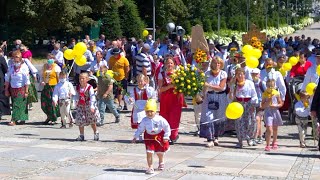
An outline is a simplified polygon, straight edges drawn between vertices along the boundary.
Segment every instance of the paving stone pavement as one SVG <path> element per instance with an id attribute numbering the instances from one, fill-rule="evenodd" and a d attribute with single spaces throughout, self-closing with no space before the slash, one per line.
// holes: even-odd
<path id="1" fill-rule="evenodd" d="M 143 179 L 158 180 L 173 179 L 186 180 L 209 180 L 213 179 L 222 180 L 275 179 L 299 179 L 320 180 L 320 155 L 314 146 L 310 127 L 308 131 L 307 142 L 308 148 L 303 149 L 299 148 L 298 133 L 297 127 L 293 125 L 285 125 L 279 128 L 279 147 L 278 151 L 264 152 L 264 144 L 253 147 L 246 146 L 242 149 L 234 149 L 237 142 L 235 135 L 227 135 L 221 138 L 219 147 L 205 148 L 205 139 L 198 138 L 189 133 L 197 130 L 194 125 L 193 110 L 190 104 L 183 111 L 180 130 L 180 138 L 177 144 L 173 145 L 165 157 L 165 171 L 157 171 L 152 175 L 145 175 L 146 163 L 145 148 L 143 143 L 132 144 L 131 140 L 134 132 L 130 127 L 130 111 L 121 112 L 121 122 L 117 124 L 110 113 L 105 114 L 107 124 L 99 128 L 100 136 L 100 142 L 93 141 L 93 134 L 91 128 L 85 128 L 85 142 L 76 142 L 75 139 L 79 133 L 77 127 L 60 129 L 60 124 L 52 125 L 41 125 L 46 118 L 40 107 L 40 103 L 35 103 L 34 108 L 29 114 L 30 120 L 25 124 L 11 127 L 6 125 L 10 121 L 10 116 L 5 116 L 0 122 L 0 179 L 65 180 L 80 180 L 85 179 L 96 180 L 109 179 L 113 180 L 134 179 L 139 180 Z M 320 24 L 317 23 L 297 33 L 319 37 Z M 154 167 L 157 167 L 157 157 L 154 161 Z"/>
<path id="2" fill-rule="evenodd" d="M 177 144 L 173 145 L 165 157 L 166 169 L 162 172 L 158 171 L 153 175 L 145 175 L 146 164 L 145 149 L 143 143 L 132 144 L 131 140 L 134 132 L 130 127 L 130 111 L 121 113 L 121 120 L 119 124 L 114 123 L 114 117 L 107 112 L 106 116 L 107 124 L 99 128 L 100 136 L 100 142 L 93 141 L 93 133 L 89 127 L 85 128 L 85 142 L 77 142 L 73 140 L 79 135 L 77 127 L 60 129 L 60 124 L 52 125 L 44 125 L 40 124 L 45 120 L 45 114 L 41 111 L 39 103 L 35 103 L 34 108 L 30 113 L 30 120 L 24 125 L 19 125 L 12 127 L 6 125 L 10 117 L 6 115 L 0 123 L 0 179 L 90 179 L 94 180 L 107 179 L 149 179 L 153 180 L 172 179 L 186 180 L 191 179 L 235 179 L 239 180 L 248 179 L 320 179 L 320 155 L 314 146 L 310 128 L 307 142 L 309 147 L 305 149 L 298 148 L 299 144 L 296 126 L 286 125 L 280 128 L 279 141 L 279 150 L 266 153 L 263 145 L 238 149 L 233 148 L 237 141 L 235 136 L 231 135 L 220 138 L 220 147 L 205 148 L 205 139 L 198 138 L 189 133 L 196 130 L 194 125 L 193 114 L 190 104 L 188 108 L 184 109 L 181 123 L 180 138 Z M 156 157 L 153 164 L 156 168 L 158 162 Z"/>

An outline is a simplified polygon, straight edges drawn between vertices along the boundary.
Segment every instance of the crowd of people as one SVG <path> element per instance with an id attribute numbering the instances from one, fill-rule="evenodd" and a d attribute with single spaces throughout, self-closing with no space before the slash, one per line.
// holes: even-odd
<path id="1" fill-rule="evenodd" d="M 76 43 L 76 39 L 71 39 L 69 44 L 62 45 L 53 39 L 47 59 L 40 74 L 32 63 L 32 52 L 19 40 L 15 40 L 15 48 L 8 53 L 0 49 L 1 80 L 0 109 L 1 115 L 11 115 L 10 125 L 24 124 L 29 118 L 28 112 L 32 109 L 32 103 L 39 102 L 35 84 L 37 80 L 43 87 L 40 98 L 41 108 L 47 117 L 43 124 L 56 123 L 61 116 L 61 128 L 67 128 L 67 121 L 70 128 L 74 124 L 79 126 L 80 136 L 75 140 L 84 141 L 84 127 L 90 125 L 94 133 L 94 140 L 99 141 L 98 126 L 104 126 L 104 116 L 106 108 L 114 115 L 116 123 L 120 122 L 119 111 L 128 110 L 128 105 L 133 104 L 131 119 L 131 127 L 137 130 L 132 141 L 145 140 L 149 168 L 147 173 L 153 173 L 152 162 L 152 153 L 157 152 L 159 159 L 159 169 L 164 169 L 163 153 L 179 139 L 179 128 L 182 111 L 186 104 L 183 94 L 174 92 L 175 86 L 170 77 L 180 65 L 186 66 L 190 64 L 199 67 L 201 72 L 205 73 L 205 81 L 202 92 L 193 101 L 195 123 L 198 129 L 197 135 L 208 140 L 207 147 L 219 146 L 219 139 L 228 131 L 236 131 L 238 141 L 237 148 L 242 148 L 245 140 L 248 146 L 255 146 L 263 143 L 263 132 L 266 142 L 265 151 L 277 150 L 278 146 L 278 127 L 284 124 L 280 112 L 288 109 L 290 103 L 295 103 L 295 110 L 289 113 L 296 113 L 296 121 L 298 128 L 301 149 L 306 147 L 305 137 L 309 119 L 318 119 L 320 87 L 316 89 L 314 95 L 307 94 L 305 88 L 311 82 L 318 84 L 319 77 L 316 72 L 317 67 L 320 63 L 320 40 L 302 37 L 267 37 L 264 41 L 264 49 L 257 68 L 250 68 L 246 66 L 244 57 L 241 52 L 241 48 L 233 36 L 230 45 L 224 45 L 208 39 L 209 52 L 207 52 L 207 61 L 199 64 L 194 61 L 191 46 L 192 40 L 188 35 L 185 40 L 172 40 L 167 37 L 161 40 L 154 40 L 150 34 L 145 40 L 124 37 L 108 41 L 102 33 L 98 41 L 92 41 L 88 35 L 82 41 L 88 46 L 84 55 L 87 61 L 85 65 L 79 66 L 71 61 L 66 61 L 63 57 L 63 51 L 67 48 L 72 49 Z M 230 102 L 240 102 L 244 108 L 244 114 L 237 120 L 230 120 L 225 117 L 226 108 Z M 300 97 L 294 100 L 288 96 L 288 89 L 290 85 L 290 79 L 303 76 L 303 84 L 297 93 Z M 279 70 L 286 61 L 293 56 L 297 57 L 299 61 L 288 73 L 282 74 Z M 71 113 L 72 101 L 76 102 L 75 117 Z M 157 106 L 156 101 L 160 101 L 160 113 L 156 116 Z M 113 70 L 113 77 L 105 75 L 109 70 Z M 128 85 L 136 85 L 128 92 Z M 75 84 L 69 82 L 71 75 Z M 140 136 L 144 132 L 144 137 Z"/>

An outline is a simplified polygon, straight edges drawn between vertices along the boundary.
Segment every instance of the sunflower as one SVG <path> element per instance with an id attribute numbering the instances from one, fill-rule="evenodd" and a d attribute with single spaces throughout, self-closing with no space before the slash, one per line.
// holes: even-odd
<path id="1" fill-rule="evenodd" d="M 251 38 L 252 41 L 257 41 L 258 39 L 258 38 L 254 36 L 254 37 Z"/>
<path id="2" fill-rule="evenodd" d="M 264 49 L 264 48 L 260 46 L 258 49 L 261 51 L 265 50 Z"/>
<path id="3" fill-rule="evenodd" d="M 237 51 L 237 48 L 233 47 L 234 48 L 230 48 L 230 51 Z"/>
<path id="4" fill-rule="evenodd" d="M 255 43 L 258 45 L 256 46 L 260 46 L 259 47 L 263 44 L 259 41 Z"/>

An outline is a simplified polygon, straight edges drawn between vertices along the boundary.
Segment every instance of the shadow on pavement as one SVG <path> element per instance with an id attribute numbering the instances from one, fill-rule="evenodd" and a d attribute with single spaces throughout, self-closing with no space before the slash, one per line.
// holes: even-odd
<path id="1" fill-rule="evenodd" d="M 131 140 L 102 140 L 99 142 L 109 142 L 120 143 L 127 144 L 131 144 Z"/>
<path id="2" fill-rule="evenodd" d="M 141 173 L 145 173 L 145 170 L 131 169 L 122 169 L 108 168 L 109 169 L 104 169 L 104 171 L 111 172 L 126 172 Z"/>
<path id="3" fill-rule="evenodd" d="M 275 155 L 280 156 L 278 155 L 285 156 L 291 156 L 295 157 L 310 158 L 319 158 L 319 155 L 315 154 L 299 154 L 295 153 L 291 154 L 281 153 L 271 152 L 273 153 L 265 153 L 268 155 Z"/>
<path id="4" fill-rule="evenodd" d="M 58 138 L 40 138 L 40 140 L 48 140 L 61 141 L 74 142 L 76 141 L 74 137 L 74 139 Z"/>
<path id="5" fill-rule="evenodd" d="M 22 133 L 18 134 L 13 134 L 15 135 L 28 136 L 41 136 L 39 134 L 35 134 L 25 133 Z"/>

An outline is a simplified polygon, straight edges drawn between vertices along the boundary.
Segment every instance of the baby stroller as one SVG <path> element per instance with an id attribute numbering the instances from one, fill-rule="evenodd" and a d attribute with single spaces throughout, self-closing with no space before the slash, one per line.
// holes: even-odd
<path id="1" fill-rule="evenodd" d="M 290 79 L 289 84 L 289 96 L 291 100 L 290 106 L 288 111 L 289 121 L 290 124 L 295 124 L 295 118 L 296 116 L 294 108 L 295 103 L 299 100 L 299 93 L 301 89 L 302 84 L 304 79 L 304 76 L 297 76 L 295 77 Z"/>

